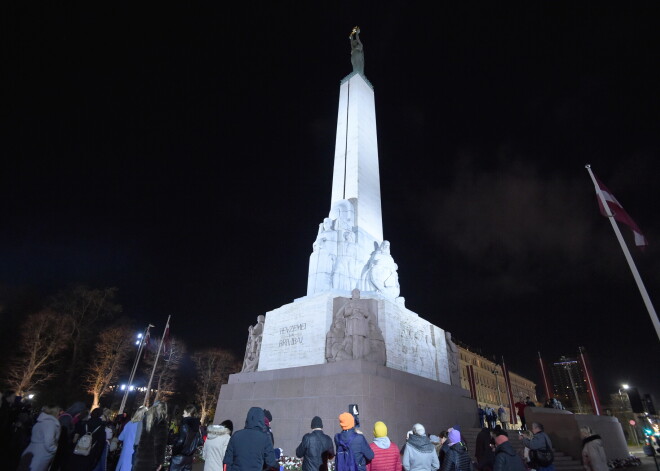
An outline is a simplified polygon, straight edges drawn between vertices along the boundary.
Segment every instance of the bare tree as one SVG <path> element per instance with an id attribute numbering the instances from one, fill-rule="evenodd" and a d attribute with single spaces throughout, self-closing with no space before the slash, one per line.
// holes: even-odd
<path id="1" fill-rule="evenodd" d="M 158 360 L 158 364 L 154 373 L 154 379 L 155 383 L 152 383 L 152 389 L 156 389 L 155 395 L 151 397 L 149 403 L 166 399 L 172 396 L 175 391 L 181 364 L 186 353 L 186 346 L 179 338 L 171 337 L 166 353 L 162 351 Z M 152 344 L 155 345 L 154 350 L 146 355 L 143 362 L 144 365 L 143 370 L 146 375 L 145 382 L 147 382 L 152 371 L 158 346 L 160 342 L 160 337 Z"/>
<path id="2" fill-rule="evenodd" d="M 100 398 L 109 391 L 109 387 L 117 380 L 121 367 L 125 362 L 132 349 L 133 344 L 132 337 L 132 331 L 128 326 L 120 325 L 104 329 L 101 333 L 97 341 L 93 355 L 84 378 L 84 382 L 87 387 L 87 392 L 93 396 L 93 402 L 92 409 L 100 406 Z"/>
<path id="3" fill-rule="evenodd" d="M 8 384 L 20 395 L 51 379 L 55 376 L 55 366 L 61 359 L 60 353 L 66 349 L 71 330 L 71 320 L 69 316 L 57 314 L 50 310 L 43 310 L 27 317 L 21 328 L 21 337 L 19 345 L 19 353 L 8 370 Z"/>
<path id="4" fill-rule="evenodd" d="M 197 352 L 191 356 L 196 368 L 196 401 L 199 406 L 201 415 L 200 420 L 204 424 L 206 417 L 213 416 L 219 392 L 221 385 L 227 381 L 229 374 L 240 371 L 242 365 L 233 354 L 225 350 L 217 348 L 213 348 Z"/>
<path id="5" fill-rule="evenodd" d="M 72 319 L 70 340 L 71 354 L 70 370 L 67 384 L 71 385 L 75 372 L 81 370 L 79 363 L 85 347 L 91 344 L 92 333 L 101 319 L 111 317 L 122 311 L 122 307 L 114 302 L 118 288 L 91 289 L 81 285 L 76 285 L 66 291 L 58 294 L 52 304 L 53 309 L 61 313 L 69 315 Z"/>

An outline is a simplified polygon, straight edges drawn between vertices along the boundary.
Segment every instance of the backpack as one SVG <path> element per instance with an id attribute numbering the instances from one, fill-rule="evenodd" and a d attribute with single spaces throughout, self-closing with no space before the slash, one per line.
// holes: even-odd
<path id="1" fill-rule="evenodd" d="M 80 437 L 75 446 L 73 453 L 77 455 L 86 456 L 90 454 L 91 450 L 95 444 L 92 439 L 94 434 L 101 426 L 97 427 L 94 431 L 90 433 L 87 428 L 87 424 L 86 423 L 85 428 L 86 433 Z"/>
<path id="2" fill-rule="evenodd" d="M 337 443 L 338 441 L 337 451 L 335 459 L 335 469 L 338 471 L 358 471 L 358 466 L 353 453 L 350 447 L 350 443 L 357 437 L 356 433 L 347 443 L 342 440 L 341 434 L 338 434 Z"/>
<path id="3" fill-rule="evenodd" d="M 554 452 L 548 445 L 547 438 L 545 442 L 545 447 L 535 450 L 530 449 L 529 454 L 531 466 L 535 469 L 541 468 L 549 466 L 553 463 L 554 459 Z"/>

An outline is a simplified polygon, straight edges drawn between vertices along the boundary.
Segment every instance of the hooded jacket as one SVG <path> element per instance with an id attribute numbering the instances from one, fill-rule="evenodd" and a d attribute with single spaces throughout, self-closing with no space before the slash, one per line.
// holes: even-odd
<path id="1" fill-rule="evenodd" d="M 223 461 L 227 466 L 225 471 L 262 471 L 264 467 L 273 468 L 277 466 L 272 443 L 265 424 L 265 417 L 263 409 L 256 407 L 252 407 L 248 412 L 245 425 L 245 428 L 234 433 L 229 441 Z"/>
<path id="2" fill-rule="evenodd" d="M 496 447 L 495 452 L 495 458 L 493 471 L 526 471 L 526 467 L 523 462 L 521 457 L 516 453 L 509 441 L 506 441 Z"/>
<path id="3" fill-rule="evenodd" d="M 586 471 L 608 471 L 609 469 L 606 455 L 600 435 L 593 435 L 583 440 L 582 459 Z"/>
<path id="4" fill-rule="evenodd" d="M 374 452 L 369 446 L 362 434 L 358 434 L 353 427 L 352 429 L 345 430 L 335 435 L 334 440 L 336 449 L 339 451 L 339 439 L 345 443 L 350 443 L 349 447 L 352 452 L 359 471 L 366 471 L 366 463 L 374 458 Z M 348 470 L 336 469 L 339 471 L 350 471 Z"/>
<path id="5" fill-rule="evenodd" d="M 60 432 L 60 424 L 57 418 L 44 412 L 41 412 L 32 431 L 31 441 L 29 445 L 23 452 L 20 465 L 18 470 L 46 471 L 55 455 L 57 449 Z"/>
<path id="6" fill-rule="evenodd" d="M 211 425 L 208 429 L 207 438 L 203 448 L 203 457 L 205 461 L 204 470 L 207 471 L 223 470 L 223 461 L 230 438 L 230 430 L 222 425 Z"/>
<path id="7" fill-rule="evenodd" d="M 397 445 L 391 442 L 388 437 L 379 437 L 374 439 L 370 446 L 374 453 L 374 457 L 367 466 L 367 471 L 402 471 L 402 466 L 401 457 Z"/>
<path id="8" fill-rule="evenodd" d="M 407 471 L 434 471 L 440 468 L 438 455 L 435 450 L 435 446 L 430 441 L 426 435 L 419 435 L 413 434 L 408 439 L 405 449 L 402 461 L 403 468 Z"/>

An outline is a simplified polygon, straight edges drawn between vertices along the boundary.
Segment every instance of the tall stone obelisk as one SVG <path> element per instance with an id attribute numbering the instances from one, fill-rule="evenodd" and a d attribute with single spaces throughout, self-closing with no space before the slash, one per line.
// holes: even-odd
<path id="1" fill-rule="evenodd" d="M 385 297 L 394 300 L 399 296 L 399 288 L 397 267 L 389 252 L 389 242 L 383 240 L 378 150 L 374 92 L 373 87 L 364 75 L 364 56 L 358 30 L 351 34 L 353 72 L 341 81 L 338 112 L 330 211 L 327 217 L 319 227 L 319 232 L 310 257 L 307 296 L 334 289 L 348 291 L 356 288 L 362 291 L 379 293 Z"/>
<path id="2" fill-rule="evenodd" d="M 407 308 L 399 295 L 398 268 L 390 253 L 390 244 L 383 237 L 374 90 L 364 74 L 364 55 L 357 26 L 350 35 L 353 72 L 341 81 L 330 208 L 328 214 L 319 225 L 309 260 L 307 295 L 257 317 L 257 325 L 250 327 L 242 373 L 230 376 L 228 384 L 222 386 L 215 417 L 216 423 L 227 418 L 240 424 L 250 406 L 266 407 L 273 413 L 276 446 L 292 451 L 308 428 L 310 418 L 317 414 L 330 425 L 351 404 L 359 404 L 364 429 L 372 427 L 375 420 L 384 420 L 394 436 L 403 436 L 412 423 L 420 421 L 435 429 L 458 423 L 468 427 L 476 424 L 475 403 L 460 386 L 458 355 L 450 335 Z"/>

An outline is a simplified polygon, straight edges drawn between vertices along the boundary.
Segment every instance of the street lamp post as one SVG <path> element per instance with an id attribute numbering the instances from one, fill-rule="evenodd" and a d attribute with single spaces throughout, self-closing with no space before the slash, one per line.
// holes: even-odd
<path id="1" fill-rule="evenodd" d="M 622 384 L 622 386 L 618 391 L 621 403 L 621 408 L 622 412 L 624 411 L 625 407 L 624 399 L 623 398 L 622 389 L 625 390 L 629 389 L 629 385 L 627 384 Z"/>
<path id="2" fill-rule="evenodd" d="M 145 341 L 148 337 L 149 331 L 151 327 L 155 327 L 150 323 L 143 334 L 138 334 L 138 339 L 135 343 L 138 345 L 138 349 L 131 372 L 129 378 L 128 383 L 128 387 L 126 387 L 119 410 L 118 414 L 120 415 L 123 413 L 126 403 L 128 397 L 129 391 L 133 390 L 132 383 L 140 360 L 143 349 L 145 345 Z"/>
<path id="3" fill-rule="evenodd" d="M 578 394 L 577 390 L 570 368 L 570 364 L 566 364 L 565 367 L 573 390 L 577 405 L 578 409 L 578 413 L 582 414 L 582 407 Z"/>
<path id="4" fill-rule="evenodd" d="M 618 391 L 621 402 L 621 411 L 623 416 L 626 408 L 625 403 L 623 396 L 622 389 L 626 391 L 630 388 L 628 384 L 622 384 Z M 632 424 L 628 421 L 628 425 L 630 432 L 634 439 L 637 446 L 639 446 L 639 440 L 637 436 L 636 430 Z"/>

